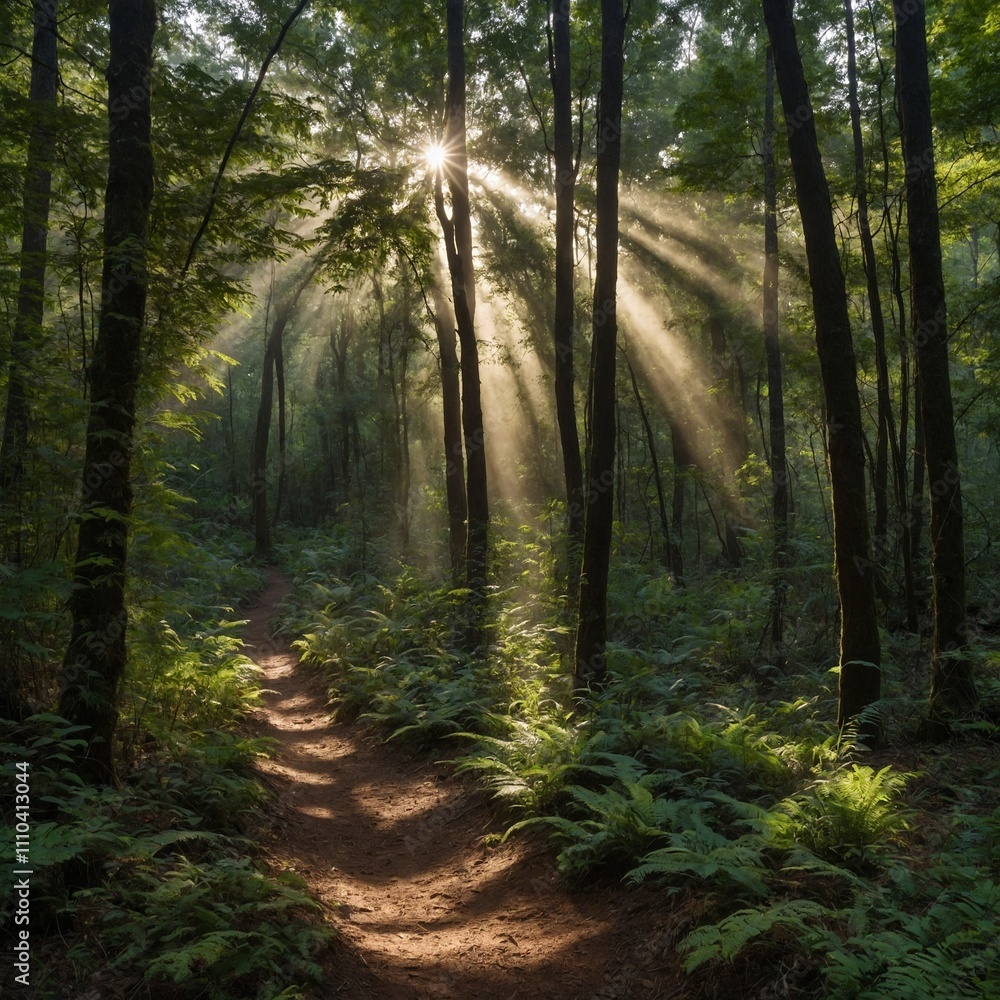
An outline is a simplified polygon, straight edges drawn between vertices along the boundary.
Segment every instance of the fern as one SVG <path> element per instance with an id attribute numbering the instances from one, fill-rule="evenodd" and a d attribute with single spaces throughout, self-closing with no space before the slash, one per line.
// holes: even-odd
<path id="1" fill-rule="evenodd" d="M 815 932 L 812 921 L 834 920 L 840 917 L 840 913 L 813 901 L 804 899 L 790 899 L 762 908 L 742 909 L 715 924 L 701 927 L 690 933 L 680 944 L 680 950 L 690 952 L 684 963 L 685 971 L 689 973 L 710 961 L 731 961 L 742 953 L 750 943 L 780 927 L 791 931 L 796 934 L 814 936 Z"/>

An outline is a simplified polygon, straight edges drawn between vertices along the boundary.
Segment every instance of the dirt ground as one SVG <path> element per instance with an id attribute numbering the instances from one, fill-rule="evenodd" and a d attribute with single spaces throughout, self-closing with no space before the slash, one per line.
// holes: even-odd
<path id="1" fill-rule="evenodd" d="M 279 794 L 273 809 L 275 836 L 266 849 L 272 866 L 297 871 L 322 903 L 338 939 L 326 964 L 327 978 L 314 997 L 348 1000 L 546 1000 L 651 1000 L 686 995 L 673 946 L 679 932 L 661 894 L 606 886 L 587 892 L 570 892 L 555 870 L 552 853 L 539 838 L 518 837 L 501 846 L 484 847 L 484 836 L 504 829 L 485 795 L 442 761 L 414 757 L 355 726 L 330 722 L 322 680 L 299 667 L 287 644 L 272 639 L 269 624 L 289 586 L 274 570 L 244 636 L 271 692 L 253 724 L 256 731 L 280 741 L 280 751 L 262 765 L 262 779 Z"/>

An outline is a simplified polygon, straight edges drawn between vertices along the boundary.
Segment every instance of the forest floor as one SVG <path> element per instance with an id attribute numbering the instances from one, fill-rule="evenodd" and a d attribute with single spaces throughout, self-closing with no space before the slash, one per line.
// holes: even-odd
<path id="1" fill-rule="evenodd" d="M 274 831 L 264 850 L 273 868 L 298 872 L 319 901 L 338 936 L 326 964 L 326 981 L 313 996 L 346 1000 L 567 1000 L 659 1000 L 696 994 L 684 981 L 673 946 L 698 907 L 694 899 L 681 906 L 661 893 L 608 885 L 572 893 L 555 869 L 552 852 L 540 838 L 522 835 L 500 846 L 485 846 L 483 838 L 504 828 L 485 794 L 444 762 L 407 753 L 357 726 L 330 721 L 323 679 L 299 666 L 287 643 L 271 638 L 270 623 L 290 584 L 274 569 L 244 635 L 270 692 L 252 724 L 258 734 L 276 739 L 281 747 L 261 765 L 262 779 L 278 796 L 270 809 Z"/>

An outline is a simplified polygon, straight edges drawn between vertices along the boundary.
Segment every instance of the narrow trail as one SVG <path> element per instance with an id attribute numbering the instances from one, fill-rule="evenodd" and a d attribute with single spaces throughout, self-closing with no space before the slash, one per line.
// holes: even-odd
<path id="1" fill-rule="evenodd" d="M 550 854 L 535 840 L 523 837 L 498 847 L 484 847 L 483 835 L 501 829 L 484 794 L 443 764 L 410 756 L 355 727 L 329 721 L 322 680 L 296 667 L 297 659 L 286 644 L 272 640 L 268 624 L 288 589 L 288 580 L 274 571 L 243 635 L 272 692 L 253 721 L 256 732 L 279 740 L 280 751 L 262 765 L 263 780 L 279 794 L 272 814 L 277 834 L 267 851 L 272 865 L 298 871 L 322 903 L 339 936 L 317 997 L 350 1000 L 606 1000 L 621 997 L 649 1000 L 681 995 L 670 944 L 676 933 L 664 928 L 654 895 L 607 888 L 591 893 L 569 893 L 556 874 Z"/>

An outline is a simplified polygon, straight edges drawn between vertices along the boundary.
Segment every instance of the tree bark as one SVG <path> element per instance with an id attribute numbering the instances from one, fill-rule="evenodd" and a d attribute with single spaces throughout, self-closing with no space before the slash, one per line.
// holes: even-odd
<path id="1" fill-rule="evenodd" d="M 921 460 L 914 462 L 914 483 L 916 506 L 911 509 L 911 497 L 908 487 L 908 464 L 910 397 L 910 360 L 906 329 L 907 310 L 902 287 L 902 267 L 899 251 L 899 227 L 893 225 L 891 214 L 887 212 L 886 221 L 888 227 L 893 297 L 897 303 L 899 330 L 900 369 L 899 381 L 900 417 L 898 434 L 896 483 L 897 503 L 901 521 L 901 544 L 904 574 L 904 599 L 907 630 L 915 635 L 919 630 L 919 615 L 915 567 L 919 554 L 920 522 L 919 518 L 923 468 L 921 443 Z M 922 442 L 922 424 L 917 413 L 914 423 L 914 451 L 918 441 Z M 888 151 L 884 129 L 882 133 L 883 148 L 887 157 Z M 921 487 L 916 489 L 919 478 Z"/>
<path id="2" fill-rule="evenodd" d="M 554 345 L 555 349 L 555 400 L 566 487 L 571 590 L 578 582 L 578 563 L 584 527 L 583 476 L 576 412 L 574 384 L 574 341 L 573 334 L 575 307 L 574 290 L 575 253 L 574 244 L 575 183 L 577 175 L 572 130 L 572 102 L 570 64 L 570 0 L 551 0 L 550 73 L 554 105 L 554 151 L 556 216 Z"/>
<path id="3" fill-rule="evenodd" d="M 47 239 L 51 193 L 51 173 L 56 137 L 53 119 L 58 93 L 57 0 L 35 0 L 33 8 L 34 29 L 29 97 L 34 121 L 29 138 L 22 210 L 23 223 L 17 308 L 11 340 L 3 434 L 0 446 L 0 509 L 11 518 L 14 538 L 6 540 L 5 553 L 16 562 L 21 562 L 20 532 L 14 524 L 18 514 L 29 430 L 30 410 L 27 384 L 29 371 L 43 321 Z"/>
<path id="4" fill-rule="evenodd" d="M 400 271 L 403 276 L 402 319 L 402 332 L 399 356 L 398 434 L 399 438 L 400 473 L 398 511 L 401 541 L 404 549 L 409 545 L 411 515 L 410 510 L 411 465 L 409 437 L 408 386 L 408 372 L 410 343 L 413 333 L 409 276 L 400 260 Z"/>
<path id="5" fill-rule="evenodd" d="M 269 554 L 271 545 L 267 492 L 267 463 L 273 402 L 275 370 L 279 368 L 279 359 L 282 355 L 282 343 L 284 331 L 304 290 L 316 274 L 317 267 L 313 265 L 278 309 L 265 347 L 261 379 L 261 392 L 251 449 L 250 463 L 252 502 L 256 555 L 262 559 Z M 283 404 L 279 398 L 279 448 L 282 453 L 280 457 L 283 466 Z M 283 359 L 279 379 L 279 396 L 283 396 Z M 281 504 L 276 504 L 276 517 Z"/>
<path id="6" fill-rule="evenodd" d="M 903 153 L 906 164 L 906 193 L 911 282 L 911 314 L 927 476 L 930 488 L 930 528 L 935 621 L 930 706 L 932 720 L 943 722 L 968 710 L 978 700 L 971 665 L 965 653 L 967 640 L 962 500 L 949 371 L 947 315 L 943 280 L 926 41 L 924 0 L 893 0 L 896 29 L 896 73 Z"/>
<path id="7" fill-rule="evenodd" d="M 277 394 L 278 418 L 278 477 L 273 522 L 276 528 L 280 519 L 286 486 L 287 445 L 286 416 L 286 396 L 285 389 L 283 337 L 278 340 L 275 348 L 274 361 L 274 371 Z"/>
<path id="8" fill-rule="evenodd" d="M 656 448 L 655 437 L 638 384 L 634 369 L 627 355 L 624 355 L 644 431 L 650 458 L 657 497 L 657 506 L 662 536 L 663 565 L 677 585 L 683 587 L 683 579 L 679 576 L 676 568 L 677 544 L 671 530 L 666 505 L 659 460 Z"/>
<path id="9" fill-rule="evenodd" d="M 156 10 L 154 0 L 109 0 L 110 54 L 107 75 L 109 86 L 109 163 L 105 206 L 102 305 L 91 374 L 92 393 L 86 439 L 82 513 L 71 598 L 72 633 L 64 661 L 60 714 L 76 725 L 86 726 L 86 745 L 76 771 L 86 780 L 103 785 L 115 781 L 113 741 L 117 720 L 118 689 L 125 668 L 127 615 L 125 597 L 128 525 L 132 504 L 130 469 L 141 362 L 141 342 L 147 292 L 147 231 L 154 184 L 154 169 L 151 136 L 150 89 Z"/>
<path id="10" fill-rule="evenodd" d="M 772 512 L 774 580 L 770 605 L 770 638 L 773 664 L 782 670 L 785 660 L 784 637 L 784 611 L 788 588 L 788 572 L 791 562 L 788 533 L 789 483 L 785 434 L 782 364 L 779 334 L 779 262 L 774 104 L 775 89 L 773 52 L 769 44 L 766 54 L 765 118 L 763 143 L 765 210 L 763 297 L 763 330 L 767 368 L 770 468 L 772 484 Z"/>
<path id="11" fill-rule="evenodd" d="M 466 78 L 464 44 L 464 0 L 447 0 L 448 63 L 447 124 L 444 144 L 446 153 L 442 169 L 448 183 L 452 212 L 450 218 L 445 210 L 440 171 L 436 180 L 435 205 L 443 233 L 450 274 L 458 336 L 461 350 L 462 423 L 465 446 L 468 522 L 466 552 L 466 585 L 476 594 L 476 607 L 485 595 L 488 572 L 488 534 L 489 514 L 486 449 L 482 411 L 478 347 L 474 323 L 475 309 L 475 286 L 468 179 L 466 135 Z M 474 642 L 479 629 L 473 628 L 469 640 Z"/>
<path id="12" fill-rule="evenodd" d="M 596 260 L 593 306 L 593 333 L 590 372 L 590 419 L 586 484 L 586 510 L 578 627 L 576 644 L 574 686 L 579 691 L 601 687 L 606 681 L 607 591 L 614 507 L 615 439 L 615 383 L 617 344 L 618 207 L 623 91 L 623 53 L 625 18 L 622 0 L 602 0 L 602 71 L 598 118 Z"/>
<path id="13" fill-rule="evenodd" d="M 688 430 L 679 417 L 669 417 L 673 468 L 674 472 L 671 511 L 671 521 L 676 543 L 673 559 L 675 570 L 679 578 L 683 578 L 683 526 L 686 490 L 687 483 L 693 464 L 687 436 Z"/>
<path id="14" fill-rule="evenodd" d="M 823 165 L 807 86 L 800 56 L 789 0 L 764 0 L 765 19 L 773 50 L 776 75 L 788 129 L 788 141 L 806 247 L 816 327 L 816 338 L 825 398 L 834 512 L 834 562 L 841 608 L 840 688 L 839 723 L 843 725 L 880 697 L 880 640 L 878 631 L 865 490 L 865 459 L 856 367 L 845 286 L 831 208 L 831 200 Z"/>
<path id="15" fill-rule="evenodd" d="M 855 188 L 858 210 L 858 223 L 876 359 L 877 433 L 873 480 L 875 509 L 873 558 L 876 564 L 877 586 L 882 579 L 889 549 L 888 530 L 890 491 L 888 481 L 890 451 L 894 473 L 899 473 L 898 446 L 889 379 L 885 322 L 879 286 L 877 264 L 870 220 L 860 105 L 858 95 L 854 14 L 851 0 L 844 0 L 848 58 L 849 103 L 854 151 Z M 884 584 L 879 588 L 888 603 L 890 596 Z"/>
<path id="16" fill-rule="evenodd" d="M 445 452 L 445 482 L 449 527 L 449 545 L 453 587 L 458 588 L 463 584 L 465 576 L 465 555 L 467 540 L 467 507 L 462 436 L 460 383 L 460 367 L 457 354 L 455 325 L 452 311 L 435 275 L 432 290 L 435 305 L 434 320 L 440 356 L 442 384 L 443 433 Z"/>

